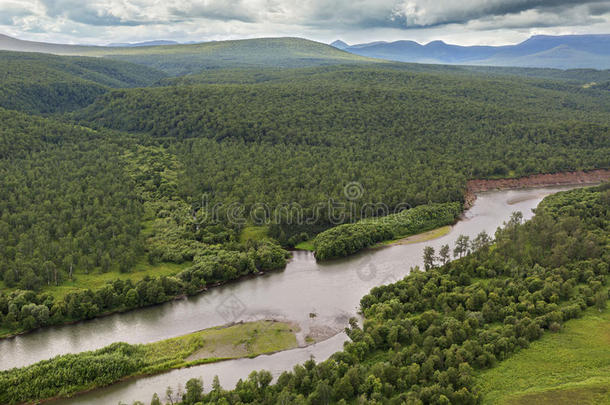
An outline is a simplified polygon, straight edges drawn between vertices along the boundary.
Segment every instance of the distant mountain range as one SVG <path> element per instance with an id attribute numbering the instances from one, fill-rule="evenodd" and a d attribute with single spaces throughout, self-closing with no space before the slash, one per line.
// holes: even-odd
<path id="1" fill-rule="evenodd" d="M 104 56 L 145 65 L 175 75 L 198 72 L 203 69 L 227 67 L 301 67 L 333 64 L 386 62 L 378 59 L 402 62 L 460 65 L 573 69 L 581 68 L 610 69 L 610 35 L 539 36 L 535 36 L 519 44 L 503 46 L 459 46 L 436 41 L 423 45 L 413 41 L 377 42 L 353 45 L 337 40 L 331 46 L 299 38 L 262 38 L 246 40 L 203 42 L 192 44 L 179 44 L 173 41 L 161 40 L 133 43 L 116 43 L 105 46 L 91 46 L 56 44 L 21 40 L 0 34 L 0 50 L 47 53 L 63 55 Z"/>
<path id="2" fill-rule="evenodd" d="M 583 68 L 610 69 L 610 35 L 584 35 L 550 36 L 540 35 L 534 36 L 523 42 L 515 45 L 501 46 L 462 46 L 447 44 L 442 41 L 434 41 L 424 45 L 413 41 L 375 42 L 363 44 L 349 45 L 342 41 L 338 40 L 330 44 L 335 47 L 358 55 L 403 62 L 446 64 L 457 64 L 503 66 L 555 68 L 566 69 Z"/>
<path id="3" fill-rule="evenodd" d="M 149 46 L 172 45 L 177 45 L 180 43 L 179 42 L 168 40 L 154 40 L 152 41 L 141 42 L 135 43 L 111 43 L 106 46 L 111 47 L 137 47 Z"/>

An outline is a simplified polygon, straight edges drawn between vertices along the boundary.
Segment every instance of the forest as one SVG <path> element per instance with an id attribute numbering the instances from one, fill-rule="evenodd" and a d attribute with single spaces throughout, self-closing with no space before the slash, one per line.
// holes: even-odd
<path id="1" fill-rule="evenodd" d="M 139 87 L 151 85 L 166 77 L 165 73 L 143 66 L 117 61 L 104 61 L 97 58 L 77 57 L 64 57 L 49 55 L 0 51 L 0 102 L 0 107 L 7 109 L 24 111 L 38 114 L 70 111 L 90 104 L 99 96 L 112 88 Z"/>
<path id="2" fill-rule="evenodd" d="M 351 341 L 345 344 L 344 350 L 319 363 L 310 360 L 281 375 L 274 384 L 268 371 L 253 372 L 246 380 L 240 380 L 233 390 L 224 390 L 216 379 L 212 382 L 194 379 L 187 382 L 180 404 L 214 403 L 219 404 L 330 404 L 366 403 L 371 404 L 478 404 L 483 400 L 475 385 L 475 374 L 481 370 L 492 368 L 546 334 L 559 332 L 567 321 L 580 317 L 588 307 L 605 308 L 607 304 L 610 255 L 610 185 L 572 190 L 547 197 L 536 210 L 535 218 L 524 223 L 518 211 L 484 244 L 465 244 L 472 253 L 445 264 L 433 254 L 432 265 L 426 272 L 415 268 L 407 277 L 393 284 L 374 288 L 360 302 L 365 320 L 362 328 L 354 318 L 347 329 Z M 159 404 L 164 396 L 163 392 L 154 394 L 151 404 Z M 204 383 L 212 385 L 208 393 L 203 392 Z"/>
<path id="3" fill-rule="evenodd" d="M 596 86 L 583 86 L 593 78 L 602 83 L 607 72 L 562 72 L 550 70 L 498 70 L 360 62 L 332 49 L 317 50 L 313 43 L 302 44 L 297 53 L 284 54 L 286 43 L 279 41 L 264 51 L 293 61 L 281 69 L 267 67 L 259 54 L 250 49 L 248 66 L 209 66 L 180 77 L 163 60 L 173 57 L 171 52 L 143 65 L 104 58 L 69 57 L 3 52 L 0 61 L 0 188 L 0 336 L 6 336 L 29 330 L 159 303 L 184 295 L 195 294 L 220 283 L 285 267 L 290 248 L 342 223 L 331 234 L 362 227 L 353 224 L 410 206 L 416 213 L 446 203 L 446 217 L 412 229 L 399 228 L 387 231 L 389 239 L 452 222 L 463 199 L 467 180 L 610 167 L 610 93 Z M 333 247 L 320 235 L 318 258 L 344 255 L 380 240 L 357 232 L 355 248 Z M 244 44 L 204 45 L 210 59 Z M 262 230 L 263 238 L 247 238 L 244 231 L 253 225 Z M 346 185 L 357 183 L 360 191 L 356 197 L 345 194 Z M 128 50 L 125 59 L 136 61 L 145 50 Z M 294 62 L 315 54 L 309 63 Z"/>
<path id="4" fill-rule="evenodd" d="M 181 190 L 186 199 L 196 203 L 205 195 L 211 205 L 239 202 L 247 213 L 259 203 L 268 207 L 274 218 L 280 217 L 277 211 L 287 204 L 297 204 L 304 218 L 316 217 L 316 221 L 276 221 L 271 223 L 272 235 L 285 245 L 293 245 L 306 233 L 309 238 L 332 225 L 328 205 L 333 203 L 353 205 L 358 213 L 365 204 L 386 204 L 390 211 L 401 205 L 415 206 L 435 202 L 462 201 L 466 180 L 473 178 L 517 177 L 532 174 L 608 167 L 608 107 L 610 94 L 570 83 L 536 79 L 515 80 L 501 75 L 477 77 L 472 74 L 413 72 L 408 69 L 336 66 L 331 67 L 299 69 L 291 75 L 277 70 L 218 70 L 166 81 L 167 87 L 115 91 L 107 93 L 89 106 L 71 115 L 79 124 L 149 135 L 169 146 L 184 164 L 186 176 Z M 357 180 L 363 188 L 362 198 L 349 202 L 343 194 L 344 185 Z"/>

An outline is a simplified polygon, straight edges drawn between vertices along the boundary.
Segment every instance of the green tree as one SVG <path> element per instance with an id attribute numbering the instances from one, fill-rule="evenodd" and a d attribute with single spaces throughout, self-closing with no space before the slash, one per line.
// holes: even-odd
<path id="1" fill-rule="evenodd" d="M 435 259 L 436 259 L 435 254 L 435 250 L 434 248 L 430 246 L 426 246 L 423 250 L 423 261 L 425 269 L 428 270 L 434 267 Z"/>

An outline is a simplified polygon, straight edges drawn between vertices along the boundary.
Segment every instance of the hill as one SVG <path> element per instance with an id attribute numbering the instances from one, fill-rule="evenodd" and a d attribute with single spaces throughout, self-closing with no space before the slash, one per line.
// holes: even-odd
<path id="1" fill-rule="evenodd" d="M 273 67 L 288 68 L 353 63 L 375 62 L 373 60 L 342 51 L 328 45 L 300 38 L 265 38 L 242 40 L 222 41 L 177 45 L 153 45 L 97 47 L 50 44 L 19 40 L 5 36 L 0 36 L 0 49 L 27 52 L 39 52 L 66 55 L 99 56 L 148 66 L 175 75 L 201 72 L 208 69 L 246 67 Z"/>
<path id="2" fill-rule="evenodd" d="M 234 201 L 255 201 L 276 208 L 280 202 L 295 202 L 308 211 L 322 200 L 345 201 L 343 186 L 357 180 L 367 193 L 357 202 L 356 213 L 361 204 L 382 202 L 392 210 L 401 202 L 413 206 L 434 202 L 460 201 L 467 178 L 521 176 L 535 173 L 608 167 L 608 92 L 556 81 L 495 76 L 437 73 L 422 73 L 384 67 L 340 66 L 281 71 L 254 70 L 217 71 L 169 80 L 169 87 L 118 90 L 105 94 L 89 106 L 74 113 L 73 117 L 84 125 L 150 135 L 159 141 L 174 143 L 186 169 L 184 192 L 197 202 L 204 189 L 216 203 L 228 204 Z M 305 232 L 312 236 L 330 225 L 322 215 L 319 222 L 310 226 L 291 226 L 287 220 L 273 229 L 270 234 L 290 246 Z"/>
<path id="3" fill-rule="evenodd" d="M 94 47 L 76 45 L 58 44 L 21 40 L 0 34 L 0 50 L 24 52 L 30 52 L 49 53 L 61 55 L 76 55 L 83 54 L 92 50 Z"/>
<path id="4" fill-rule="evenodd" d="M 610 35 L 582 35 L 560 36 L 534 36 L 523 42 L 515 45 L 501 46 L 462 46 L 447 44 L 441 41 L 434 41 L 424 45 L 413 41 L 377 42 L 366 44 L 359 44 L 341 48 L 353 53 L 364 56 L 404 62 L 483 65 L 498 66 L 533 67 L 547 67 L 564 69 L 583 68 L 610 69 Z"/>
<path id="5" fill-rule="evenodd" d="M 0 79 L 2 83 L 0 90 L 0 107 L 37 113 L 46 113 L 60 111 L 68 111 L 89 104 L 98 96 L 111 88 L 142 87 L 150 85 L 165 77 L 164 73 L 145 66 L 107 59 L 84 57 L 68 57 L 44 54 L 0 51 Z"/>
<path id="6" fill-rule="evenodd" d="M 151 47 L 119 48 L 96 50 L 90 54 L 141 64 L 162 70 L 175 76 L 191 73 L 195 73 L 211 69 L 243 67 L 266 67 L 289 68 L 354 63 L 375 62 L 372 60 L 351 54 L 324 44 L 299 38 L 263 38 L 259 39 L 210 42 L 197 44 Z"/>

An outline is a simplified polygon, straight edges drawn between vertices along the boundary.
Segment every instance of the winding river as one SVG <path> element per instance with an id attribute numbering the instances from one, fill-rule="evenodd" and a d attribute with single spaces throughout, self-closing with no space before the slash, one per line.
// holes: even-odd
<path id="1" fill-rule="evenodd" d="M 49 328 L 34 333 L 0 341 L 0 369 L 23 366 L 61 354 L 78 352 L 100 348 L 114 342 L 145 343 L 177 336 L 207 328 L 232 322 L 265 319 L 288 320 L 300 324 L 299 342 L 304 346 L 307 336 L 316 338 L 320 342 L 309 346 L 255 358 L 228 361 L 173 371 L 156 376 L 131 380 L 70 399 L 53 402 L 59 404 L 115 404 L 119 402 L 150 401 L 153 391 L 163 395 L 167 386 L 175 387 L 193 377 L 203 377 L 206 388 L 210 387 L 213 376 L 218 375 L 223 386 L 231 389 L 240 378 L 245 378 L 253 370 L 268 369 L 276 376 L 313 356 L 318 361 L 326 359 L 334 352 L 340 349 L 347 338 L 343 331 L 350 317 L 357 315 L 360 298 L 374 286 L 390 283 L 407 275 L 410 267 L 421 264 L 423 246 L 432 246 L 437 249 L 444 244 L 452 245 L 459 234 L 473 237 L 483 230 L 491 234 L 515 211 L 521 211 L 527 220 L 533 215 L 532 210 L 546 196 L 571 186 L 480 193 L 475 203 L 452 228 L 448 234 L 431 241 L 392 246 L 366 251 L 346 259 L 317 264 L 310 252 L 297 251 L 284 271 L 272 273 L 216 288 L 198 296 L 140 310 L 65 326 Z"/>

